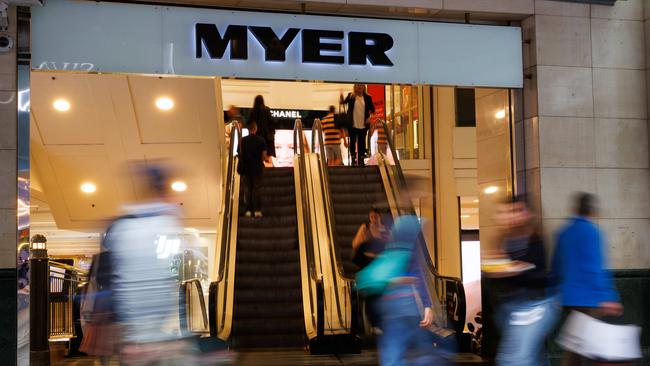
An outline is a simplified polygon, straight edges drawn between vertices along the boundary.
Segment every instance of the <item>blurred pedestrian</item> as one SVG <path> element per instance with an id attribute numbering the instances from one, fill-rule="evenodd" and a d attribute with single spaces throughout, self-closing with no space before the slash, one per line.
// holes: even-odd
<path id="1" fill-rule="evenodd" d="M 545 340 L 554 327 L 559 315 L 559 303 L 547 269 L 544 244 L 526 200 L 526 196 L 519 196 L 510 201 L 500 204 L 496 219 L 504 228 L 500 251 L 501 267 L 497 270 L 484 272 L 486 276 L 497 278 L 496 283 L 500 291 L 495 317 L 496 322 L 501 331 L 501 337 L 496 356 L 496 365 L 539 366 L 550 364 L 545 346 Z"/>
<path id="2" fill-rule="evenodd" d="M 247 127 L 250 131 L 250 125 L 253 121 L 257 127 L 257 134 L 264 139 L 267 149 L 265 161 L 271 161 L 271 157 L 276 157 L 275 146 L 275 124 L 270 109 L 266 106 L 262 95 L 257 95 L 254 100 L 254 104 L 249 116 Z"/>
<path id="3" fill-rule="evenodd" d="M 324 117 L 321 120 L 324 137 L 325 151 L 327 158 L 328 166 L 338 166 L 343 165 L 341 147 L 342 138 L 347 146 L 347 140 L 345 140 L 345 134 L 344 130 L 335 126 L 334 118 L 335 108 L 334 106 L 329 106 L 329 113 Z"/>
<path id="4" fill-rule="evenodd" d="M 377 148 L 376 153 L 380 153 L 387 154 L 388 146 L 388 142 L 385 131 L 384 127 L 384 123 L 381 119 L 376 117 L 377 116 L 373 116 L 369 119 L 371 120 L 370 127 L 369 135 L 372 137 L 376 132 L 377 136 L 376 145 Z"/>
<path id="5" fill-rule="evenodd" d="M 420 265 L 420 252 L 417 247 L 420 234 L 420 226 L 418 218 L 414 216 L 404 216 L 397 218 L 392 230 L 392 241 L 387 245 L 385 250 L 371 265 L 383 275 L 388 274 L 392 277 L 387 287 L 383 290 L 378 305 L 381 315 L 382 334 L 379 339 L 380 366 L 404 365 L 444 365 L 448 362 L 435 351 L 433 335 L 427 330 L 434 322 L 431 299 L 424 282 L 422 269 Z M 403 259 L 406 267 L 398 269 L 398 273 L 390 274 L 397 266 L 401 267 Z"/>
<path id="6" fill-rule="evenodd" d="M 179 223 L 177 205 L 169 203 L 170 183 L 168 170 L 154 163 L 150 163 L 145 166 L 134 167 L 138 176 L 135 180 L 140 201 L 125 207 L 125 215 L 115 220 L 106 233 L 104 240 L 108 249 L 110 264 L 110 285 L 115 318 L 120 330 L 120 364 L 144 364 L 172 359 L 177 356 L 180 346 L 178 325 L 178 287 L 170 269 L 170 260 L 173 254 L 179 252 L 182 230 Z"/>
<path id="7" fill-rule="evenodd" d="M 623 307 L 609 271 L 606 267 L 606 257 L 604 249 L 604 239 L 594 220 L 597 215 L 597 200 L 594 195 L 587 193 L 579 193 L 575 197 L 574 217 L 557 233 L 557 244 L 553 259 L 553 273 L 557 276 L 562 297 L 562 304 L 565 309 L 578 311 L 595 318 L 606 316 L 620 316 L 623 312 Z M 566 366 L 580 365 L 587 360 L 574 353 L 568 351 L 564 353 L 562 364 Z"/>
<path id="8" fill-rule="evenodd" d="M 242 139 L 240 148 L 238 165 L 237 170 L 242 178 L 242 184 L 245 189 L 244 196 L 245 216 L 250 218 L 253 214 L 257 217 L 262 217 L 261 204 L 261 196 L 260 191 L 264 168 L 264 162 L 267 157 L 267 151 L 268 147 L 264 139 L 257 134 L 257 127 L 256 122 L 252 121 L 248 123 L 249 135 Z"/>
<path id="9" fill-rule="evenodd" d="M 231 122 L 236 122 L 241 130 L 244 126 L 244 120 L 240 113 L 240 109 L 233 105 L 230 105 L 228 110 L 226 111 L 224 120 L 225 122 L 226 146 L 230 148 L 230 143 L 231 139 L 233 126 Z"/>
<path id="10" fill-rule="evenodd" d="M 350 93 L 344 98 L 342 94 L 340 96 L 340 104 L 347 104 L 347 109 L 348 117 L 352 125 L 349 129 L 348 134 L 350 139 L 349 144 L 350 155 L 352 160 L 352 165 L 361 166 L 365 165 L 364 159 L 366 154 L 366 140 L 371 114 L 375 112 L 374 104 L 371 96 L 367 93 L 365 84 L 354 84 L 353 92 Z"/>

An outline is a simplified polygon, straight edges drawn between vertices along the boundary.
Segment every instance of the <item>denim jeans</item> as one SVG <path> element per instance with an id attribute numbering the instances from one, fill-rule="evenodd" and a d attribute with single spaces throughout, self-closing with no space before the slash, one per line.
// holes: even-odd
<path id="1" fill-rule="evenodd" d="M 546 338 L 553 329 L 560 316 L 560 305 L 557 296 L 549 296 L 541 299 L 518 299 L 507 301 L 501 304 L 496 314 L 495 320 L 501 331 L 501 338 L 496 357 L 496 366 L 512 365 L 523 366 L 549 366 L 549 360 L 545 345 Z"/>
<path id="2" fill-rule="evenodd" d="M 449 363 L 434 346 L 434 335 L 418 325 L 422 318 L 414 296 L 406 296 L 392 297 L 389 293 L 378 301 L 382 319 L 382 335 L 379 340 L 380 366 L 420 365 L 434 365 L 438 366 L 448 365 Z"/>

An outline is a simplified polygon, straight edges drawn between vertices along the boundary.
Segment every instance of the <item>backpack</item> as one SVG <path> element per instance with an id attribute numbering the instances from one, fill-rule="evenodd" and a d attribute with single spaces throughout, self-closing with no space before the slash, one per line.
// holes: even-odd
<path id="1" fill-rule="evenodd" d="M 366 296 L 380 295 L 395 278 L 403 276 L 407 270 L 413 253 L 412 244 L 403 242 L 395 242 L 389 244 L 384 251 L 377 256 L 373 261 L 356 274 L 356 286 L 358 290 Z"/>

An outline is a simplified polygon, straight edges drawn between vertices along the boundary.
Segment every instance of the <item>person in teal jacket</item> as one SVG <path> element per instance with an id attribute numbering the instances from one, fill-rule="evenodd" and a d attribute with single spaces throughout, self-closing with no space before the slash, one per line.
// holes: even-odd
<path id="1" fill-rule="evenodd" d="M 552 272 L 559 284 L 563 307 L 568 310 L 577 310 L 593 317 L 612 316 L 622 316 L 623 308 L 618 293 L 614 286 L 611 275 L 606 266 L 606 257 L 604 251 L 604 240 L 601 232 L 593 221 L 597 213 L 596 197 L 588 193 L 578 193 L 575 199 L 575 214 L 557 234 L 557 244 L 552 263 Z M 579 356 L 568 352 L 563 358 L 563 365 L 580 365 Z"/>

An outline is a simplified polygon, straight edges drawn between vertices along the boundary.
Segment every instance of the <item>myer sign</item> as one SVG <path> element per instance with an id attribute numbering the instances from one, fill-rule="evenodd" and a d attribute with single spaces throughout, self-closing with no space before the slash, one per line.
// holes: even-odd
<path id="1" fill-rule="evenodd" d="M 270 61 L 285 62 L 287 49 L 293 44 L 299 33 L 301 37 L 301 63 L 342 64 L 346 63 L 342 52 L 345 35 L 344 31 L 312 29 L 288 28 L 280 37 L 271 27 L 228 25 L 222 37 L 219 32 L 216 24 L 197 23 L 195 27 L 195 55 L 197 59 L 202 58 L 204 46 L 211 59 L 221 59 L 228 45 L 230 46 L 230 59 L 248 60 L 248 30 L 264 49 L 264 61 Z M 386 53 L 393 47 L 394 42 L 392 37 L 385 33 L 355 32 L 347 32 L 349 56 L 346 64 L 353 65 L 365 65 L 369 63 L 375 66 L 394 66 Z M 323 54 L 329 51 L 333 54 Z"/>
<path id="2" fill-rule="evenodd" d="M 358 81 L 378 83 L 398 83 L 506 87 L 522 87 L 521 29 L 517 27 L 505 27 L 372 19 L 171 7 L 103 2 L 81 2 L 66 0 L 50 0 L 42 7 L 32 9 L 32 65 L 74 63 L 90 63 L 94 65 L 93 71 L 176 74 L 293 80 Z"/>

